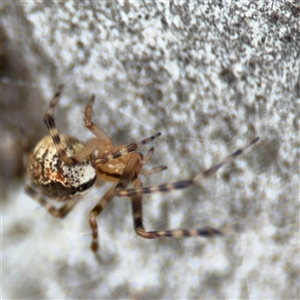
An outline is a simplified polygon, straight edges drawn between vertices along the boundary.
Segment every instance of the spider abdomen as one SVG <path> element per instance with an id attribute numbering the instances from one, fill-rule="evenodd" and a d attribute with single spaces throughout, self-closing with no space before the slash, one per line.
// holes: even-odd
<path id="1" fill-rule="evenodd" d="M 52 140 L 51 136 L 46 136 L 36 146 L 29 159 L 28 168 L 28 173 L 31 181 L 41 192 L 50 198 L 60 201 L 65 201 L 73 198 L 82 196 L 94 183 L 96 178 L 96 172 L 91 163 L 92 156 L 90 156 L 83 161 L 79 163 L 69 166 L 62 161 Z M 68 157 L 71 157 L 78 153 L 85 145 L 75 138 L 65 135 L 60 134 L 60 140 Z"/>

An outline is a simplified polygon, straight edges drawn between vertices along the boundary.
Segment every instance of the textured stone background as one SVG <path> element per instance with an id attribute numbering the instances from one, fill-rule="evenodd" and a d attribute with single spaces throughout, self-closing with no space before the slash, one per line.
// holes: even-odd
<path id="1" fill-rule="evenodd" d="M 88 1 L 61 3 L 37 2 L 2 2 L 1 13 L 1 127 L 2 273 L 2 299 L 233 299 L 299 299 L 299 135 L 300 5 L 291 1 L 280 1 L 188 2 L 92 2 Z M 98 265 L 89 249 L 91 236 L 87 220 L 89 212 L 108 186 L 92 190 L 65 220 L 55 220 L 22 192 L 25 181 L 22 166 L 22 151 L 19 127 L 23 127 L 25 153 L 47 132 L 42 119 L 49 101 L 59 83 L 65 83 L 64 94 L 55 113 L 59 129 L 86 141 L 92 136 L 83 126 L 83 109 L 91 93 L 96 95 L 94 119 L 116 143 L 130 143 L 162 130 L 163 137 L 154 142 L 155 150 L 153 165 L 166 164 L 169 169 L 143 181 L 148 185 L 187 178 L 208 167 L 256 136 L 261 136 L 261 141 L 244 155 L 212 177 L 186 190 L 162 195 L 157 194 L 145 197 L 145 226 L 150 229 L 177 228 L 196 228 L 207 225 L 220 227 L 229 232 L 224 238 L 209 240 L 201 238 L 143 240 L 134 234 L 129 200 L 115 199 L 99 217 L 102 264 Z"/>

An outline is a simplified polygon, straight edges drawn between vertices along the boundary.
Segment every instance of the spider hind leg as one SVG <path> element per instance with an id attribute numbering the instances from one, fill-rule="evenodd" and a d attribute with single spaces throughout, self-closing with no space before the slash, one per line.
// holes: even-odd
<path id="1" fill-rule="evenodd" d="M 75 198 L 68 201 L 59 208 L 54 207 L 50 202 L 46 200 L 42 194 L 31 186 L 32 185 L 28 185 L 25 187 L 25 191 L 27 195 L 37 202 L 43 207 L 47 210 L 48 213 L 57 218 L 64 218 L 74 207 L 78 202 L 81 198 Z"/>
<path id="2" fill-rule="evenodd" d="M 159 237 L 173 237 L 177 238 L 202 236 L 205 237 L 213 237 L 219 235 L 223 235 L 223 233 L 219 230 L 211 227 L 207 227 L 198 229 L 186 229 L 170 230 L 150 231 L 146 231 L 143 225 L 142 201 L 142 194 L 137 194 L 132 197 L 132 207 L 134 223 L 134 227 L 137 234 L 142 237 L 147 239 L 151 239 Z M 141 188 L 142 186 L 141 180 L 137 178 L 133 183 L 135 188 Z"/>

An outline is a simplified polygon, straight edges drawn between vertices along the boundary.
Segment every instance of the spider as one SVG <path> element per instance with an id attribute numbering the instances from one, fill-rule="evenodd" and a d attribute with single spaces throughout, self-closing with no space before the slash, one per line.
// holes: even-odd
<path id="1" fill-rule="evenodd" d="M 146 231 L 143 225 L 142 204 L 142 195 L 159 192 L 166 192 L 178 189 L 184 189 L 204 178 L 208 177 L 218 171 L 221 167 L 230 162 L 259 140 L 259 136 L 246 145 L 225 158 L 217 164 L 189 179 L 150 187 L 143 187 L 140 175 L 146 176 L 163 171 L 168 167 L 160 166 L 145 170 L 144 166 L 152 157 L 155 148 L 151 147 L 145 157 L 136 151 L 141 146 L 149 143 L 162 134 L 159 132 L 139 142 L 126 145 L 115 146 L 103 130 L 94 124 L 92 120 L 92 107 L 95 96 L 91 98 L 85 109 L 84 120 L 85 126 L 96 136 L 84 144 L 72 136 L 58 133 L 53 116 L 53 111 L 59 99 L 63 86 L 61 85 L 53 97 L 44 118 L 49 134 L 38 143 L 29 157 L 27 171 L 30 182 L 26 187 L 26 193 L 40 204 L 54 217 L 63 218 L 69 213 L 82 197 L 94 184 L 100 185 L 106 181 L 114 183 L 108 190 L 92 210 L 89 217 L 89 223 L 92 233 L 91 249 L 96 255 L 99 247 L 97 217 L 114 196 L 126 198 L 131 198 L 134 223 L 134 229 L 139 236 L 148 239 L 160 237 L 173 237 L 177 238 L 201 236 L 210 237 L 222 235 L 222 231 L 211 227 L 196 229 L 189 229 Z M 61 208 L 56 208 L 46 198 L 56 200 L 62 203 Z M 129 184 L 134 188 L 128 189 Z"/>

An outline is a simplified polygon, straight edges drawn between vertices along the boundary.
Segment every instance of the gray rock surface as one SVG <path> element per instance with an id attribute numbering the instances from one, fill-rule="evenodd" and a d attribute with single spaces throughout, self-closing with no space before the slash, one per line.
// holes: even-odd
<path id="1" fill-rule="evenodd" d="M 214 2 L 126 2 L 83 1 L 59 3 L 39 2 L 3 2 L 1 10 L 2 60 L 1 86 L 2 240 L 2 299 L 241 299 L 299 299 L 299 104 L 300 96 L 299 69 L 300 31 L 299 27 L 300 5 L 291 1 L 279 2 L 256 1 Z M 256 136 L 262 139 L 241 157 L 210 178 L 186 190 L 144 197 L 145 224 L 147 229 L 196 228 L 208 225 L 223 228 L 228 234 L 222 238 L 208 240 L 201 238 L 144 240 L 134 234 L 129 200 L 115 199 L 99 217 L 101 264 L 97 263 L 89 248 L 91 238 L 88 222 L 88 214 L 109 185 L 93 189 L 64 220 L 57 220 L 50 216 L 24 193 L 25 177 L 20 175 L 21 153 L 19 127 L 23 127 L 29 149 L 47 132 L 42 120 L 45 110 L 57 86 L 62 83 L 66 86 L 55 115 L 59 130 L 86 141 L 92 136 L 83 126 L 83 110 L 91 94 L 95 93 L 94 120 L 116 143 L 131 143 L 160 130 L 164 135 L 154 142 L 155 154 L 151 165 L 168 165 L 169 169 L 144 180 L 146 186 L 188 178 L 217 162 Z"/>

